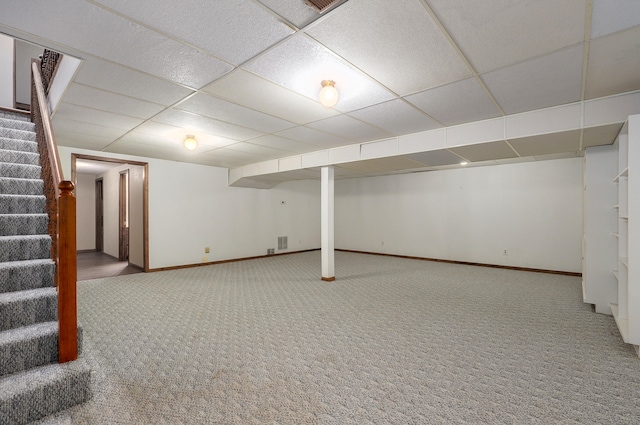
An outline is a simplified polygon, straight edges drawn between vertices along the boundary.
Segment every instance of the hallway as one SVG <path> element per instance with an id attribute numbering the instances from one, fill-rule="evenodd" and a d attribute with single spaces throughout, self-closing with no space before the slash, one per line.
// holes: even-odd
<path id="1" fill-rule="evenodd" d="M 90 251 L 92 252 L 77 252 L 77 280 L 80 281 L 110 277 L 137 273 L 141 273 L 144 271 L 137 267 L 129 265 L 128 261 L 118 261 L 118 259 L 102 252 Z"/>

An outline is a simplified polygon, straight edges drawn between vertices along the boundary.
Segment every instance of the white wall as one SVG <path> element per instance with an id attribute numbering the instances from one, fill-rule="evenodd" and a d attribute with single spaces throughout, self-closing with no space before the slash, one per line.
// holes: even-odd
<path id="1" fill-rule="evenodd" d="M 150 269 L 253 256 L 265 255 L 268 248 L 277 248 L 277 236 L 289 236 L 289 251 L 320 248 L 320 210 L 319 195 L 320 189 L 318 181 L 301 181 L 284 183 L 270 190 L 239 188 L 227 186 L 227 169 L 155 159 L 128 156 L 64 147 L 58 147 L 65 178 L 70 178 L 72 153 L 149 162 L 149 265 Z M 212 248 L 209 254 L 204 253 L 205 246 Z M 105 250 L 107 237 L 105 233 Z"/>
<path id="2" fill-rule="evenodd" d="M 581 272 L 582 202 L 582 158 L 565 159 L 366 178 L 342 180 L 337 181 L 335 187 L 335 244 L 336 248 L 422 257 L 573 272 Z"/>
<path id="3" fill-rule="evenodd" d="M 38 58 L 42 53 L 43 55 L 44 48 L 21 40 L 16 40 L 16 90 L 15 97 L 17 103 L 21 103 L 29 105 L 31 104 L 31 62 L 32 58 Z"/>
<path id="4" fill-rule="evenodd" d="M 10 37 L 0 34 L 0 107 L 14 108 L 14 39 Z"/>
<path id="5" fill-rule="evenodd" d="M 77 250 L 93 250 L 96 248 L 95 229 L 95 182 L 96 176 L 92 174 L 77 174 L 76 191 L 76 208 Z"/>

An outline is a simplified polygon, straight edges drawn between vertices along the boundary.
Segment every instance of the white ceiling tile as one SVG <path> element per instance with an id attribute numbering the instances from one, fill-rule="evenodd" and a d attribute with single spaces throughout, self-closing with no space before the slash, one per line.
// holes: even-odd
<path id="1" fill-rule="evenodd" d="M 8 0 L 3 3 L 3 12 L 0 16 L 0 24 L 11 26 L 20 26 L 22 30 L 40 37 L 51 38 L 74 49 L 107 59 L 193 88 L 200 88 L 231 70 L 232 66 L 202 52 L 171 39 L 151 30 L 82 0 L 59 0 L 55 2 L 42 2 L 36 7 L 24 7 L 24 3 L 18 0 Z M 42 25 L 41 22 L 55 22 L 57 25 Z"/>
<path id="2" fill-rule="evenodd" d="M 438 166 L 458 164 L 463 160 L 460 156 L 454 154 L 447 149 L 433 151 L 413 154 L 404 156 L 412 160 L 428 166 Z"/>
<path id="3" fill-rule="evenodd" d="M 321 106 L 317 100 L 313 100 L 289 90 L 255 75 L 240 69 L 236 69 L 224 77 L 207 86 L 203 90 L 216 96 L 247 107 L 302 125 L 311 122 L 337 115 L 337 111 Z"/>
<path id="4" fill-rule="evenodd" d="M 121 140 L 129 141 L 140 144 L 147 144 L 172 148 L 184 148 L 183 143 L 185 136 L 182 131 L 178 134 L 168 132 L 162 133 L 156 129 L 152 132 L 148 131 L 150 126 L 156 123 L 146 123 L 143 129 L 139 128 L 127 134 Z M 201 152 L 220 147 L 227 146 L 236 142 L 201 133 L 195 136 L 198 143 L 196 151 Z"/>
<path id="5" fill-rule="evenodd" d="M 115 139 L 95 135 L 78 133 L 63 131 L 56 131 L 55 133 L 56 143 L 60 146 L 64 146 L 94 150 L 101 150 L 113 142 Z"/>
<path id="6" fill-rule="evenodd" d="M 203 93 L 199 93 L 179 104 L 176 108 L 230 123 L 265 132 L 275 132 L 289 128 L 294 127 L 296 124 L 235 104 Z"/>
<path id="7" fill-rule="evenodd" d="M 619 123 L 617 124 L 612 124 L 603 126 L 587 128 L 583 130 L 583 134 L 582 149 L 593 146 L 613 144 L 624 123 Z"/>
<path id="8" fill-rule="evenodd" d="M 67 132 L 89 136 L 95 136 L 111 140 L 112 141 L 124 135 L 130 129 L 122 128 L 118 128 L 87 122 L 76 121 L 68 117 L 61 117 L 56 114 L 52 121 L 56 138 L 59 132 Z"/>
<path id="9" fill-rule="evenodd" d="M 592 18 L 591 27 L 591 38 L 597 38 L 618 31 L 635 26 L 640 25 L 640 2 L 637 0 L 593 0 Z"/>
<path id="10" fill-rule="evenodd" d="M 175 143 L 182 144 L 187 135 L 194 135 L 200 146 L 223 147 L 237 142 L 238 141 L 198 131 L 193 131 L 189 133 L 185 128 L 152 121 L 148 121 L 137 127 L 134 133 L 147 135 L 161 138 L 170 141 L 171 144 Z"/>
<path id="11" fill-rule="evenodd" d="M 394 95 L 383 87 L 333 54 L 326 48 L 310 38 L 301 34 L 287 40 L 265 54 L 247 63 L 244 68 L 307 97 L 317 102 L 322 80 L 333 80 L 339 93 L 339 99 L 334 109 L 345 112 L 361 108 L 392 99 Z"/>
<path id="12" fill-rule="evenodd" d="M 640 26 L 635 28 L 596 39 L 590 42 L 585 98 L 591 99 L 640 89 Z"/>
<path id="13" fill-rule="evenodd" d="M 559 153 L 576 151 L 580 150 L 580 130 L 573 130 L 565 132 L 542 135 L 527 137 L 516 139 L 510 139 L 509 142 L 518 153 L 522 156 L 533 156 Z"/>
<path id="14" fill-rule="evenodd" d="M 249 143 L 277 149 L 288 152 L 289 154 L 294 153 L 305 153 L 315 151 L 319 149 L 318 146 L 273 135 L 267 135 L 248 140 Z"/>
<path id="15" fill-rule="evenodd" d="M 411 0 L 349 0 L 334 13 L 308 31 L 310 35 L 399 95 L 404 95 L 458 80 L 471 75 L 470 71 L 419 1 Z"/>
<path id="16" fill-rule="evenodd" d="M 359 142 L 372 141 L 387 138 L 394 135 L 386 130 L 374 127 L 356 119 L 345 115 L 341 115 L 309 124 L 308 126 L 317 130 L 327 132 L 343 138 Z"/>
<path id="17" fill-rule="evenodd" d="M 388 131 L 396 135 L 401 135 L 414 133 L 441 127 L 441 125 L 400 99 L 394 100 L 352 112 L 349 115 L 368 123 L 375 125 Z"/>
<path id="18" fill-rule="evenodd" d="M 165 2 L 161 4 L 154 0 L 129 1 L 125 0 L 95 0 L 104 5 L 151 27 L 160 29 L 165 33 L 203 49 L 222 59 L 237 65 L 252 57 L 294 32 L 294 31 L 262 7 L 250 1 L 226 1 L 223 8 L 216 2 L 197 0 L 184 0 L 176 2 Z"/>
<path id="19" fill-rule="evenodd" d="M 121 140 L 114 143 L 104 150 L 104 152 L 108 152 L 153 158 L 183 162 L 192 162 L 192 160 L 201 154 L 197 151 L 189 151 L 180 146 L 176 146 L 175 148 L 169 147 L 159 146 L 148 144 L 141 144 L 126 140 Z"/>
<path id="20" fill-rule="evenodd" d="M 547 0 L 525 1 L 485 0 L 428 0 L 430 5 L 477 72 L 482 73 L 493 70 L 584 41 L 585 14 L 586 8 L 585 0 Z"/>
<path id="21" fill-rule="evenodd" d="M 471 162 L 476 162 L 509 158 L 513 158 L 518 156 L 505 141 L 497 141 L 488 143 L 470 145 L 451 148 L 449 150 L 454 153 Z"/>
<path id="22" fill-rule="evenodd" d="M 583 57 L 583 45 L 579 45 L 559 51 L 482 75 L 482 79 L 506 114 L 510 114 L 559 105 L 579 101 L 581 96 L 581 88 Z"/>
<path id="23" fill-rule="evenodd" d="M 327 133 L 323 131 L 319 131 L 308 127 L 300 126 L 279 132 L 276 135 L 303 142 L 315 145 L 324 148 L 344 145 L 353 143 L 353 141 Z"/>
<path id="24" fill-rule="evenodd" d="M 227 123 L 187 112 L 172 109 L 165 111 L 153 118 L 153 121 L 159 122 L 184 128 L 186 131 L 201 132 L 219 136 L 236 140 L 244 140 L 254 138 L 262 135 L 263 133 L 233 124 Z"/>
<path id="25" fill-rule="evenodd" d="M 428 90 L 406 97 L 407 100 L 446 126 L 454 125 L 497 117 L 501 115 L 500 111 L 475 78 L 470 78 Z"/>
<path id="26" fill-rule="evenodd" d="M 319 18 L 321 15 L 302 1 L 298 0 L 258 0 L 263 4 L 278 14 L 298 28 L 302 28 Z"/>
<path id="27" fill-rule="evenodd" d="M 147 101 L 168 106 L 193 93 L 193 90 L 184 87 L 110 62 L 93 57 L 87 57 L 82 64 L 74 81 L 82 84 Z"/>
<path id="28" fill-rule="evenodd" d="M 102 126 L 128 130 L 140 125 L 144 120 L 127 116 L 113 113 L 84 107 L 70 104 L 62 102 L 57 109 L 55 116 L 58 120 L 70 119 L 70 120 L 96 124 Z"/>
<path id="29" fill-rule="evenodd" d="M 130 116 L 137 118 L 147 119 L 162 111 L 165 107 L 164 106 L 109 92 L 80 84 L 74 83 L 68 89 L 63 99 L 67 103 L 120 114 Z"/>

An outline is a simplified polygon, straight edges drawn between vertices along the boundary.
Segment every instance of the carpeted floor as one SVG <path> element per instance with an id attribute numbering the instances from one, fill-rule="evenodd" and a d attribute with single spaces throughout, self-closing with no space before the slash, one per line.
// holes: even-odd
<path id="1" fill-rule="evenodd" d="M 631 347 L 622 342 L 612 317 L 595 314 L 581 300 L 580 278 L 338 252 L 336 256 L 337 281 L 329 283 L 320 281 L 320 252 L 312 252 L 167 272 L 121 276 L 78 283 L 80 321 L 84 324 L 85 357 L 93 368 L 93 400 L 41 422 L 48 424 L 517 424 L 594 423 L 637 424 L 640 417 L 640 361 Z"/>

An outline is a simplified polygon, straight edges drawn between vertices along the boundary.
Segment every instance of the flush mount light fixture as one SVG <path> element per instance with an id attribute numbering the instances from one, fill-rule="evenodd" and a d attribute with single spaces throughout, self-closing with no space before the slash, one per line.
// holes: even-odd
<path id="1" fill-rule="evenodd" d="M 324 80 L 321 82 L 322 88 L 319 93 L 319 99 L 321 104 L 326 107 L 333 107 L 337 103 L 339 96 L 337 89 L 335 87 L 335 82 L 331 80 Z"/>
<path id="2" fill-rule="evenodd" d="M 192 151 L 196 149 L 198 145 L 197 141 L 193 135 L 187 135 L 184 141 L 184 147 L 188 150 Z"/>
<path id="3" fill-rule="evenodd" d="M 463 166 L 468 164 L 468 161 L 463 161 L 459 163 L 461 164 L 459 165 L 463 165 Z"/>

